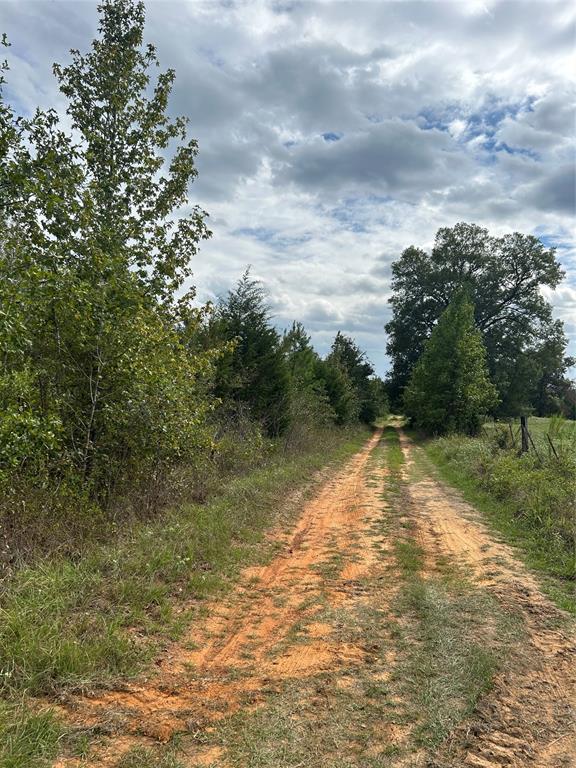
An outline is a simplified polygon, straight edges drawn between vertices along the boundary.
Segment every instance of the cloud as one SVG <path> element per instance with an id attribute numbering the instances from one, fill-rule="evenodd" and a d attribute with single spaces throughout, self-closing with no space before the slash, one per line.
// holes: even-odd
<path id="1" fill-rule="evenodd" d="M 148 2 L 146 38 L 156 44 L 162 66 L 177 70 L 171 113 L 189 115 L 192 134 L 199 140 L 198 176 L 189 198 L 208 210 L 214 236 L 202 249 L 193 266 L 200 299 L 225 292 L 249 263 L 266 284 L 279 328 L 296 318 L 306 320 L 321 351 L 326 352 L 336 329 L 355 334 L 382 373 L 387 366 L 383 325 L 389 315 L 391 263 L 410 243 L 428 249 L 438 228 L 461 220 L 478 222 L 497 234 L 515 230 L 536 234 L 555 244 L 569 279 L 551 297 L 558 315 L 569 320 L 576 283 L 574 231 L 574 89 L 569 76 L 576 66 L 574 45 L 576 10 L 564 0 L 428 2 L 268 0 Z M 30 112 L 36 105 L 66 109 L 51 72 L 52 61 L 67 62 L 69 48 L 86 49 L 97 31 L 96 1 L 58 0 L 4 0 L 0 5 L 0 31 L 7 31 L 12 43 L 7 95 L 20 112 Z"/>
<path id="2" fill-rule="evenodd" d="M 576 178 L 573 166 L 566 165 L 556 169 L 553 173 L 521 190 L 520 196 L 528 203 L 544 211 L 563 212 L 568 216 L 573 215 L 576 209 Z"/>
<path id="3" fill-rule="evenodd" d="M 421 196 L 431 189 L 443 188 L 458 176 L 469 163 L 465 155 L 458 153 L 449 134 L 436 130 L 423 130 L 412 121 L 394 119 L 367 126 L 363 131 L 328 144 L 318 140 L 293 148 L 290 159 L 276 176 L 276 182 L 281 185 L 290 182 L 304 189 L 345 193 L 360 188 L 373 193 L 412 198 Z"/>

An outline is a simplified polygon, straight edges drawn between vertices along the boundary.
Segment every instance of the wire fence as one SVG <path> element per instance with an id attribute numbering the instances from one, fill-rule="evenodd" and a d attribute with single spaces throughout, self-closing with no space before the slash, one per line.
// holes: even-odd
<path id="1" fill-rule="evenodd" d="M 492 440 L 496 439 L 503 448 L 511 448 L 517 450 L 519 455 L 534 453 L 541 464 L 545 458 L 559 460 L 568 452 L 576 452 L 576 422 L 565 422 L 560 419 L 537 419 L 536 430 L 529 429 L 529 417 L 523 416 L 516 421 L 498 422 L 489 422 L 483 426 L 484 435 Z"/>

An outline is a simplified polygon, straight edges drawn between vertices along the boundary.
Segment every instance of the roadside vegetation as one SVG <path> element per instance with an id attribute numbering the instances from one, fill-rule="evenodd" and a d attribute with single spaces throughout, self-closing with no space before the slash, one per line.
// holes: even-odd
<path id="1" fill-rule="evenodd" d="M 554 598 L 565 608 L 576 611 L 576 438 L 575 423 L 554 419 L 529 419 L 528 424 L 538 452 L 533 449 L 524 455 L 519 454 L 518 445 L 512 445 L 514 433 L 507 424 L 489 424 L 477 438 L 455 435 L 428 441 L 425 445 L 428 455 L 439 468 L 444 478 L 461 490 L 467 499 L 483 511 L 492 523 L 510 542 L 519 545 L 528 563 L 548 578 L 545 583 Z M 551 437 L 556 453 L 552 451 L 546 435 Z"/>
<path id="2" fill-rule="evenodd" d="M 203 241 L 210 237 L 206 212 L 190 204 L 190 186 L 196 176 L 197 143 L 189 134 L 188 119 L 168 117 L 175 72 L 159 70 L 155 49 L 144 41 L 145 8 L 138 0 L 106 0 L 100 6 L 99 35 L 86 55 L 72 50 L 68 64 L 53 69 L 68 106 L 66 122 L 52 109 L 23 118 L 4 98 L 9 65 L 0 67 L 0 694 L 0 766 L 26 768 L 45 764 L 62 742 L 59 726 L 46 708 L 63 690 L 84 689 L 134 675 L 186 624 L 201 615 L 203 598 L 227 586 L 242 565 L 268 556 L 262 537 L 267 529 L 288 519 L 291 494 L 306 487 L 318 470 L 355 452 L 369 433 L 368 425 L 388 410 L 384 386 L 354 339 L 338 332 L 327 355 L 317 354 L 304 327 L 297 322 L 283 332 L 274 325 L 264 285 L 247 271 L 215 304 L 199 304 L 189 280 Z"/>

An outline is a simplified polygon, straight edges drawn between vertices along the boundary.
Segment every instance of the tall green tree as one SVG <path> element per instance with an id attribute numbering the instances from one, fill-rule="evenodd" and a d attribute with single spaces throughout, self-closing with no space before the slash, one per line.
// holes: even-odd
<path id="1" fill-rule="evenodd" d="M 388 337 L 388 351 L 393 365 L 389 380 L 391 396 L 398 402 L 436 322 L 458 290 L 465 288 L 474 306 L 476 328 L 480 329 L 486 349 L 490 372 L 504 403 L 507 398 L 507 390 L 513 383 L 513 372 L 523 351 L 544 345 L 553 325 L 551 306 L 541 293 L 542 286 L 554 288 L 564 277 L 553 248 L 547 248 L 535 237 L 518 233 L 497 237 L 491 236 L 485 228 L 472 224 L 459 223 L 455 227 L 439 229 L 431 253 L 413 246 L 406 249 L 392 267 L 392 318 L 386 326 Z"/>
<path id="2" fill-rule="evenodd" d="M 462 432 L 475 435 L 481 424 L 481 417 L 497 405 L 498 398 L 496 390 L 489 378 L 486 360 L 486 352 L 481 335 L 474 322 L 474 308 L 464 291 L 458 291 L 434 328 L 420 359 L 415 366 L 404 395 L 405 411 L 415 424 L 429 433 Z"/>
<path id="3" fill-rule="evenodd" d="M 271 323 L 269 307 L 264 289 L 260 282 L 251 278 L 248 269 L 235 287 L 220 303 L 216 310 L 211 330 L 212 338 L 233 343 L 218 363 L 215 392 L 220 399 L 248 406 L 253 417 L 262 423 L 269 436 L 281 435 L 290 424 L 290 377 L 279 334 Z"/>
<path id="4" fill-rule="evenodd" d="M 189 296 L 177 297 L 201 240 L 209 235 L 202 210 L 188 207 L 188 189 L 195 176 L 196 141 L 187 138 L 186 119 L 167 117 L 167 106 L 175 74 L 170 69 L 151 82 L 150 70 L 158 66 L 154 46 L 144 44 L 144 4 L 133 0 L 107 0 L 100 5 L 99 35 L 86 55 L 73 51 L 70 65 L 53 68 L 68 102 L 73 135 L 64 133 L 54 112 L 38 113 L 17 126 L 24 139 L 14 143 L 2 170 L 10 195 L 0 261 L 0 300 L 9 310 L 0 319 L 0 343 L 4 381 L 12 382 L 0 392 L 7 413 L 16 401 L 20 410 L 30 415 L 28 433 L 37 431 L 36 422 L 49 427 L 63 471 L 73 470 L 100 495 L 108 495 L 123 478 L 138 470 L 149 477 L 157 465 L 182 458 L 208 439 L 201 423 L 208 407 L 198 382 L 211 371 L 211 354 L 189 356 L 180 329 L 195 327 Z M 20 323 L 16 342 L 14 324 Z"/>
<path id="5" fill-rule="evenodd" d="M 358 346 L 354 340 L 338 331 L 333 343 L 329 359 L 339 365 L 347 374 L 352 384 L 358 409 L 358 418 L 365 423 L 372 423 L 377 414 L 377 408 L 373 396 L 373 388 L 370 383 L 374 370 L 366 355 Z"/>

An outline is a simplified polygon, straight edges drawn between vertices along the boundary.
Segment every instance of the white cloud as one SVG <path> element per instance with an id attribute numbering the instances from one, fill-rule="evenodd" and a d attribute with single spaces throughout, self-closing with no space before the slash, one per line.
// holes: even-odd
<path id="1" fill-rule="evenodd" d="M 192 132 L 200 141 L 199 178 L 190 195 L 210 212 L 214 238 L 204 246 L 193 267 L 200 298 L 224 292 L 249 263 L 268 286 L 279 326 L 304 318 L 323 352 L 337 328 L 356 334 L 382 372 L 385 367 L 383 324 L 388 316 L 390 264 L 408 244 L 430 247 L 437 227 L 473 220 L 498 233 L 516 230 L 535 233 L 557 244 L 570 281 L 550 296 L 564 320 L 573 318 L 576 269 L 573 214 L 574 92 L 569 80 L 575 66 L 574 26 L 576 14 L 570 2 L 552 0 L 443 2 L 263 0 L 148 2 L 147 38 L 157 45 L 162 66 L 177 70 L 172 110 L 190 116 Z M 66 61 L 69 47 L 86 49 L 96 30 L 96 1 L 60 0 L 1 0 L 0 29 L 10 35 L 12 68 L 8 91 L 18 109 L 29 112 L 36 106 L 66 108 L 51 74 L 52 61 Z"/>

